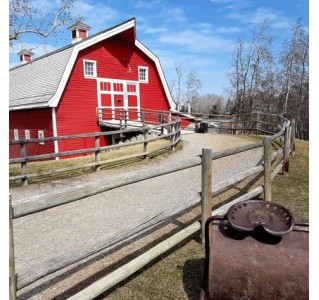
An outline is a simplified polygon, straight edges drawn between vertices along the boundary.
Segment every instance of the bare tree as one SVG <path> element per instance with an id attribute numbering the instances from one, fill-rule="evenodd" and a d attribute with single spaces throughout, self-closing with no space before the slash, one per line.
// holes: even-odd
<path id="1" fill-rule="evenodd" d="M 193 106 L 193 102 L 199 97 L 199 91 L 202 86 L 201 82 L 197 73 L 195 70 L 190 70 L 187 76 L 186 87 L 186 101 L 192 106 Z"/>
<path id="2" fill-rule="evenodd" d="M 271 81 L 273 77 L 272 70 L 273 59 L 271 50 L 271 46 L 273 38 L 267 31 L 271 24 L 266 20 L 257 25 L 250 40 L 244 40 L 242 36 L 237 40 L 231 63 L 232 70 L 228 75 L 232 86 L 235 103 L 235 109 L 237 114 L 245 113 L 265 108 L 265 88 L 266 86 L 270 87 L 272 83 Z"/>
<path id="3" fill-rule="evenodd" d="M 64 25 L 70 24 L 81 19 L 78 17 L 72 17 L 71 12 L 74 7 L 74 3 L 80 0 L 58 0 L 58 6 L 55 6 L 55 1 L 46 0 L 42 2 L 44 6 L 39 6 L 39 2 L 28 0 L 10 0 L 9 5 L 9 46 L 12 47 L 21 40 L 21 37 L 27 34 L 30 34 L 38 36 L 44 39 L 44 44 L 45 44 L 49 36 L 55 33 Z"/>
<path id="4" fill-rule="evenodd" d="M 279 101 L 282 108 L 282 113 L 295 117 L 300 131 L 299 137 L 304 139 L 308 132 L 309 114 L 309 54 L 309 37 L 301 23 L 301 19 L 297 19 L 292 31 L 292 38 L 284 43 L 282 52 L 279 61 L 282 67 L 278 75 L 278 81 L 281 81 L 282 91 Z"/>
<path id="5" fill-rule="evenodd" d="M 198 75 L 195 70 L 190 70 L 187 74 L 186 81 L 184 81 L 184 76 L 185 78 L 186 71 L 181 63 L 174 62 L 174 68 L 176 73 L 177 79 L 172 82 L 169 89 L 175 103 L 177 103 L 182 111 L 187 111 L 186 104 L 189 103 L 192 105 L 192 103 L 199 95 L 199 90 L 202 85 Z"/>

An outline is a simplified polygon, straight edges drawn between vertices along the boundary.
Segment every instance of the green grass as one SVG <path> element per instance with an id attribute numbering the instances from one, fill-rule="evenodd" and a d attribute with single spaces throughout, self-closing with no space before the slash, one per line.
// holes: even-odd
<path id="1" fill-rule="evenodd" d="M 197 300 L 199 296 L 204 265 L 204 247 L 199 241 L 199 233 L 192 236 L 166 254 L 161 256 L 142 270 L 104 294 L 97 299 L 119 300 L 130 299 L 160 299 Z M 273 201 L 281 204 L 290 209 L 298 221 L 309 221 L 309 142 L 296 140 L 296 151 L 295 155 L 290 156 L 290 165 L 289 174 L 285 176 L 279 173 L 272 182 L 272 195 Z M 238 193 L 253 187 L 248 182 L 244 182 L 228 192 L 218 196 L 215 200 L 215 204 L 230 198 L 235 197 Z"/>
<path id="2" fill-rule="evenodd" d="M 52 160 L 33 162 L 28 163 L 27 166 L 28 174 L 42 172 L 46 172 L 52 170 L 62 169 L 68 167 L 80 166 L 85 164 L 94 163 L 95 161 L 94 154 L 72 158 L 66 158 L 58 160 Z M 121 168 L 138 163 L 141 164 L 147 164 L 155 162 L 170 155 L 174 152 L 169 149 L 165 149 L 156 152 L 148 156 L 146 160 L 141 156 L 117 161 L 104 164 L 101 166 L 101 170 L 108 170 L 117 168 Z M 86 168 L 63 172 L 50 175 L 45 175 L 28 179 L 28 184 L 41 183 L 49 182 L 53 180 L 60 180 L 88 174 L 89 174 L 95 171 L 92 167 L 86 167 Z M 114 160 L 123 157 L 141 153 L 143 152 L 143 144 L 138 144 L 140 145 L 128 146 L 123 145 L 121 148 L 101 153 L 101 161 Z M 162 139 L 153 141 L 148 144 L 148 152 L 168 145 L 170 141 L 166 139 Z M 21 175 L 21 168 L 20 164 L 9 164 L 9 176 Z M 20 180 L 10 181 L 10 187 L 21 186 Z M 182 140 L 176 147 L 177 152 L 183 148 Z"/>
<path id="3" fill-rule="evenodd" d="M 135 300 L 163 299 L 186 300 L 198 299 L 201 285 L 204 266 L 204 247 L 200 242 L 199 233 L 196 233 L 166 253 L 156 259 L 141 270 L 102 295 L 95 299 L 122 300 L 132 299 Z M 285 176 L 279 173 L 272 182 L 272 195 L 273 201 L 281 204 L 290 209 L 295 217 L 297 221 L 309 221 L 309 142 L 296 140 L 296 154 L 290 156 L 290 165 L 289 174 Z M 260 184 L 260 178 L 249 178 L 242 183 L 224 193 L 219 195 L 213 199 L 215 207 L 226 201 L 235 198 Z M 260 137 L 246 136 L 239 137 L 252 140 L 260 140 Z M 170 155 L 171 151 L 166 151 L 161 155 Z M 273 149 L 278 148 L 278 143 L 273 143 Z M 131 153 L 133 149 L 125 149 Z M 160 156 L 153 158 L 160 160 Z M 141 163 L 148 163 L 147 159 Z M 197 217 L 200 212 L 197 208 Z M 179 148 L 183 147 L 181 142 Z M 117 155 L 124 154 L 119 152 Z M 121 165 L 117 167 L 122 167 L 125 165 Z"/>

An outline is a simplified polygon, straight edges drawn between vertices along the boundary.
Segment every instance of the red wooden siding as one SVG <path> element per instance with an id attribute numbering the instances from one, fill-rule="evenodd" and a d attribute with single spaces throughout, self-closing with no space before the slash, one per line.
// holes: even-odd
<path id="1" fill-rule="evenodd" d="M 106 129 L 98 126 L 96 112 L 98 105 L 97 82 L 95 78 L 85 78 L 83 70 L 83 59 L 96 61 L 98 78 L 131 81 L 138 81 L 138 66 L 148 67 L 148 83 L 139 83 L 140 91 L 140 109 L 163 110 L 167 111 L 170 107 L 155 64 L 148 56 L 135 46 L 135 32 L 134 27 L 118 35 L 91 46 L 79 52 L 56 110 L 57 135 L 61 136 L 86 133 L 99 132 Z M 51 108 L 44 109 L 10 112 L 10 138 L 13 139 L 13 129 L 18 129 L 20 136 L 25 129 L 30 129 L 31 138 L 38 138 L 38 130 L 44 130 L 44 137 L 53 137 Z M 84 138 L 57 142 L 59 152 L 95 147 L 94 138 Z M 54 152 L 53 143 L 45 143 L 45 145 L 28 146 L 27 150 L 29 155 Z M 120 84 L 117 88 L 119 94 L 116 100 L 122 100 L 121 102 L 114 101 L 117 107 L 123 106 L 123 89 Z M 101 106 L 110 106 L 111 99 L 109 95 L 101 95 Z M 10 147 L 10 157 L 20 156 L 18 146 Z M 130 95 L 128 100 L 131 105 L 138 105 L 138 99 L 136 95 Z M 99 87 L 105 91 L 110 89 L 109 83 L 103 82 Z M 100 140 L 100 146 L 107 146 L 107 139 L 103 137 Z M 135 112 L 130 116 L 138 117 Z M 133 84 L 130 88 L 135 89 Z"/>
<path id="2" fill-rule="evenodd" d="M 164 110 L 169 110 L 169 105 L 157 71 L 154 63 L 127 38 L 131 34 L 125 33 L 103 41 L 84 50 L 80 51 L 57 109 L 57 126 L 58 136 L 82 133 L 98 132 L 102 129 L 97 125 L 96 114 L 96 109 L 98 105 L 97 86 L 96 80 L 91 78 L 85 78 L 83 71 L 83 59 L 92 60 L 97 61 L 97 77 L 114 79 L 138 81 L 138 66 L 144 66 L 149 68 L 149 83 L 140 83 L 140 94 L 141 108 L 145 109 Z M 71 141 L 59 141 L 59 151 L 65 151 L 77 149 L 84 147 L 94 147 L 94 139 L 84 139 L 81 141 L 77 140 Z M 103 95 L 101 101 L 103 105 L 108 105 L 110 101 L 109 96 Z M 107 144 L 106 139 L 101 139 L 101 147 Z M 102 85 L 100 88 L 106 90 L 110 87 Z M 115 102 L 116 107 L 124 104 Z M 121 91 L 120 85 L 117 90 Z"/>
<path id="3" fill-rule="evenodd" d="M 18 129 L 19 139 L 25 139 L 25 130 L 30 130 L 30 138 L 38 138 L 38 130 L 43 130 L 44 134 L 44 137 L 53 137 L 53 128 L 52 121 L 51 108 L 47 108 L 45 109 L 38 109 L 19 111 L 11 111 L 9 114 L 9 139 L 14 141 L 14 129 Z M 27 156 L 41 154 L 54 153 L 54 146 L 53 142 L 46 142 L 43 144 L 35 143 L 31 143 L 26 145 Z M 20 157 L 20 145 L 10 145 L 9 150 L 9 157 L 12 158 Z"/>

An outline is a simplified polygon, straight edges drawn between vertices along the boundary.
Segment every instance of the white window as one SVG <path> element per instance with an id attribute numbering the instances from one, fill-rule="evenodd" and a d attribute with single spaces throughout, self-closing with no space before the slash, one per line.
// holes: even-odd
<path id="1" fill-rule="evenodd" d="M 30 130 L 25 130 L 25 139 L 30 139 Z"/>
<path id="2" fill-rule="evenodd" d="M 43 139 L 44 137 L 44 131 L 42 130 L 38 130 L 38 139 Z M 44 144 L 43 140 L 42 142 L 39 142 L 39 144 L 43 145 Z"/>
<path id="3" fill-rule="evenodd" d="M 139 79 L 139 81 L 144 83 L 148 83 L 148 67 L 138 67 Z"/>
<path id="4" fill-rule="evenodd" d="M 85 77 L 95 77 L 97 76 L 96 67 L 96 61 L 87 60 L 83 60 L 84 74 Z"/>
<path id="5" fill-rule="evenodd" d="M 19 136 L 18 129 L 14 129 L 14 140 L 19 140 Z"/>

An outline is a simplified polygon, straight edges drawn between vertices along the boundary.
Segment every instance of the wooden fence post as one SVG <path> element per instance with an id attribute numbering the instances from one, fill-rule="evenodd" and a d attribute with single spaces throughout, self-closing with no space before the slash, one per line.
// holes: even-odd
<path id="1" fill-rule="evenodd" d="M 125 124 L 125 128 L 127 128 L 128 114 L 128 110 L 126 109 L 124 110 Z"/>
<path id="2" fill-rule="evenodd" d="M 202 148 L 202 162 L 201 185 L 201 239 L 202 244 L 205 244 L 205 224 L 208 218 L 210 218 L 212 213 L 212 150 L 209 148 Z"/>
<path id="3" fill-rule="evenodd" d="M 98 165 L 95 165 L 95 171 L 99 171 L 101 167 L 100 166 L 100 149 L 99 149 L 95 151 L 95 163 L 98 163 Z M 100 135 L 96 135 L 98 136 L 95 136 L 95 146 L 96 148 L 100 148 Z"/>
<path id="4" fill-rule="evenodd" d="M 163 124 L 164 122 L 164 113 L 162 110 L 160 113 L 160 124 Z M 164 133 L 164 126 L 161 126 L 161 135 L 165 134 Z"/>
<path id="5" fill-rule="evenodd" d="M 259 112 L 256 112 L 256 135 L 259 135 L 260 125 L 260 116 Z"/>
<path id="6" fill-rule="evenodd" d="M 265 137 L 263 142 L 264 144 L 264 200 L 268 201 L 272 201 L 271 184 L 271 138 L 269 137 Z"/>
<path id="7" fill-rule="evenodd" d="M 145 127 L 145 115 L 143 109 L 140 109 L 140 119 L 142 123 L 143 127 Z"/>
<path id="8" fill-rule="evenodd" d="M 9 194 L 9 299 L 11 300 L 15 300 L 16 298 L 16 281 L 15 268 L 14 253 L 14 249 L 13 228 L 13 212 L 11 194 Z"/>
<path id="9" fill-rule="evenodd" d="M 174 142 L 175 142 L 176 138 L 176 120 L 175 123 L 174 122 L 171 126 L 170 124 L 171 129 L 170 130 L 172 134 L 171 139 L 171 143 L 174 143 L 174 145 L 172 146 L 172 150 L 175 150 L 176 148 L 176 144 Z"/>
<path id="10" fill-rule="evenodd" d="M 23 140 L 20 145 L 20 156 L 21 158 L 25 158 L 26 156 L 26 144 Z M 27 175 L 27 162 L 21 162 L 21 175 Z M 28 185 L 28 181 L 27 178 L 22 178 L 22 186 L 26 186 Z"/>
<path id="11" fill-rule="evenodd" d="M 119 119 L 120 124 L 119 122 L 120 129 L 122 129 L 123 120 L 122 120 L 123 118 L 122 114 L 122 110 L 121 108 L 119 113 L 120 121 Z"/>
<path id="12" fill-rule="evenodd" d="M 145 154 L 148 150 L 148 136 L 149 128 L 148 126 L 144 126 L 144 128 L 143 137 L 145 141 L 143 145 L 143 152 L 145 152 Z M 147 157 L 147 155 L 146 155 L 143 156 L 145 160 Z"/>
<path id="13" fill-rule="evenodd" d="M 168 119 L 169 126 L 168 127 L 168 132 L 166 133 L 170 134 L 171 132 L 171 123 L 172 121 L 171 110 L 169 110 Z"/>
<path id="14" fill-rule="evenodd" d="M 291 154 L 294 155 L 295 155 L 295 141 L 296 131 L 296 127 L 295 118 L 292 118 L 291 121 Z"/>
<path id="15" fill-rule="evenodd" d="M 286 126 L 285 128 L 284 143 L 284 150 L 283 163 L 283 167 L 282 171 L 284 175 L 288 175 L 289 169 L 289 163 L 290 145 L 290 132 L 291 128 L 290 126 Z"/>

